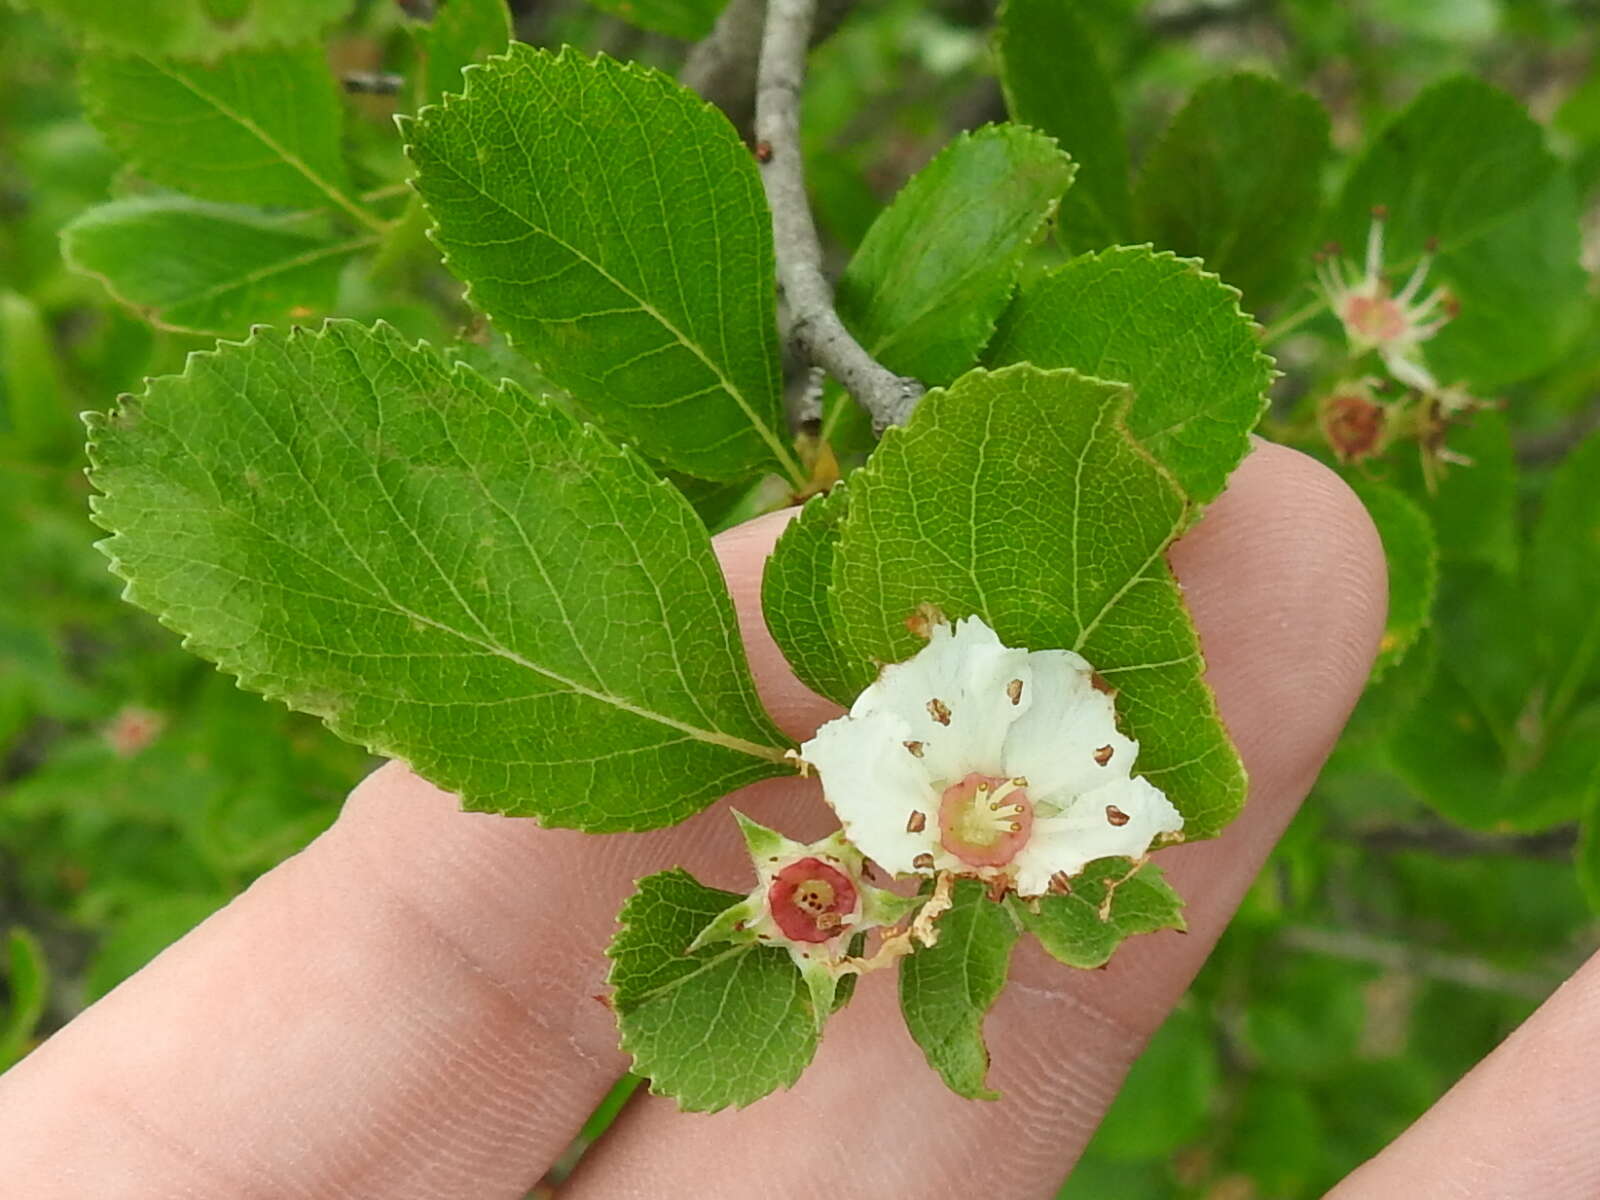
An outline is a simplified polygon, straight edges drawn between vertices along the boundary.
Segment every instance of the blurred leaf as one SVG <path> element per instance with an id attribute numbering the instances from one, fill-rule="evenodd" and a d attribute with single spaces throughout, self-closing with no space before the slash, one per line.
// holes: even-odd
<path id="1" fill-rule="evenodd" d="M 470 296 L 550 378 L 596 415 L 670 467 L 711 480 L 741 477 L 775 463 L 797 481 L 804 477 L 788 446 L 781 407 L 770 221 L 754 161 L 722 114 L 661 74 L 606 58 L 587 59 L 569 49 L 556 56 L 518 43 L 508 56 L 469 73 L 465 96 L 452 96 L 407 125 L 420 191 L 437 225 L 435 238 L 453 271 L 470 285 Z M 505 138 L 508 119 L 521 133 Z"/>
<path id="2" fill-rule="evenodd" d="M 505 53 L 513 37 L 512 18 L 506 0 L 445 0 L 437 8 L 431 20 L 414 28 L 414 34 L 424 61 L 421 88 L 421 103 L 436 103 L 447 93 L 459 93 L 464 89 L 463 69 L 492 55 Z"/>
<path id="3" fill-rule="evenodd" d="M 1381 536 L 1388 570 L 1388 615 L 1373 674 L 1376 679 L 1404 659 L 1430 620 L 1437 582 L 1438 554 L 1432 526 L 1426 514 L 1398 489 L 1375 483 L 1357 481 L 1354 486 Z"/>
<path id="4" fill-rule="evenodd" d="M 1188 838 L 1213 836 L 1236 813 L 1244 795 L 1244 773 L 1204 681 L 1197 639 L 1163 553 L 1191 512 L 1174 483 L 1127 435 L 1128 388 L 1065 370 L 1045 371 L 1021 363 L 995 372 L 976 371 L 922 399 L 908 425 L 890 430 L 867 465 L 853 475 L 834 568 L 834 587 L 847 654 L 867 661 L 899 662 L 922 645 L 904 622 L 925 603 L 954 618 L 977 614 L 1011 647 L 1076 649 L 1118 690 L 1117 709 L 1125 730 L 1140 742 L 1139 768 L 1183 813 Z M 1226 474 L 1231 443 L 1205 466 Z M 1115 530 L 1115 537 L 1083 536 L 1088 531 Z"/>
<path id="5" fill-rule="evenodd" d="M 1578 263 L 1578 230 L 1571 188 L 1544 144 L 1543 132 L 1516 100 L 1477 79 L 1461 75 L 1430 86 L 1386 126 L 1353 166 L 1330 219 L 1329 236 L 1351 252 L 1365 245 L 1374 206 L 1385 207 L 1385 264 L 1392 276 L 1403 277 L 1431 244 L 1438 248 L 1430 282 L 1448 284 L 1460 302 L 1460 314 L 1426 345 L 1426 357 L 1446 383 L 1463 377 L 1471 387 L 1491 390 L 1546 368 L 1569 343 L 1584 293 L 1585 277 Z"/>
<path id="6" fill-rule="evenodd" d="M 1188 1008 L 1178 1008 L 1165 1021 L 1138 1058 L 1090 1144 L 1091 1153 L 1112 1161 L 1133 1161 L 1168 1157 L 1204 1132 L 1221 1074 L 1213 1032 L 1208 1022 Z"/>
<path id="7" fill-rule="evenodd" d="M 902 961 L 899 974 L 901 1011 L 914 1040 L 951 1090 L 970 1099 L 997 1099 L 999 1095 L 985 1085 L 990 1056 L 982 1035 L 983 1020 L 1004 987 L 1012 950 L 1020 932 L 1007 907 L 989 900 L 982 882 L 963 879 L 956 882 L 951 909 L 938 919 L 938 941 L 933 947 L 920 947 Z"/>
<path id="8" fill-rule="evenodd" d="M 342 19 L 353 9 L 356 0 L 227 0 L 223 3 L 188 0 L 139 0 L 135 3 L 117 3 L 106 0 L 19 0 L 23 5 L 47 14 L 90 43 L 143 53 L 203 56 L 236 47 L 299 41 Z"/>
<path id="9" fill-rule="evenodd" d="M 1530 548 L 1526 573 L 1527 598 L 1537 642 L 1550 669 L 1551 689 L 1547 712 L 1557 721 L 1583 696 L 1600 688 L 1600 433 L 1594 433 L 1567 456 L 1555 474 L 1546 493 Z"/>
<path id="10" fill-rule="evenodd" d="M 348 212 L 358 209 L 346 194 L 348 181 L 340 145 L 342 118 L 339 99 L 321 47 L 309 44 L 293 48 L 240 51 L 206 64 L 134 54 L 90 53 L 81 62 L 84 106 L 111 143 L 137 171 L 156 182 L 197 197 L 220 202 L 313 209 L 331 203 Z"/>
<path id="11" fill-rule="evenodd" d="M 1082 256 L 1025 285 L 1005 315 L 984 359 L 993 366 L 1027 361 L 1040 368 L 1066 368 L 1131 385 L 1135 398 L 1128 420 L 1129 430 L 1170 473 L 1194 505 L 1191 518 L 1216 496 L 1248 449 L 1248 437 L 1264 410 L 1273 361 L 1259 351 L 1256 325 L 1238 308 L 1238 293 L 1195 262 L 1144 247 L 1115 247 L 1100 253 Z"/>
<path id="12" fill-rule="evenodd" d="M 725 585 L 701 523 L 677 491 L 586 426 L 508 383 L 497 387 L 389 330 L 331 321 L 320 333 L 259 331 L 249 342 L 190 357 L 185 375 L 160 379 L 91 426 L 96 519 L 115 534 L 101 545 L 129 586 L 127 596 L 188 636 L 186 646 L 254 689 L 321 717 L 342 737 L 406 762 L 473 808 L 514 813 L 596 831 L 671 825 L 741 784 L 785 772 L 780 737 L 755 696 Z"/>
<path id="13" fill-rule="evenodd" d="M 99 278 L 114 297 L 160 328 L 226 337 L 242 337 L 254 323 L 319 318 L 333 305 L 340 270 L 351 255 L 377 244 L 377 237 L 336 238 L 304 231 L 304 223 L 241 207 L 218 205 L 174 195 L 125 199 L 88 210 L 63 230 L 62 255 L 73 268 Z"/>
<path id="14" fill-rule="evenodd" d="M 1186 931 L 1181 897 L 1167 883 L 1159 867 L 1151 863 L 1136 869 L 1128 859 L 1113 858 L 1093 861 L 1072 882 L 1072 892 L 1067 895 L 1046 894 L 1034 902 L 1014 901 L 1013 910 L 1025 929 L 1036 936 L 1048 954 L 1069 966 L 1087 969 L 1103 966 L 1126 937 L 1168 929 Z M 1109 887 L 1114 889 L 1108 916 L 1101 915 Z"/>
<path id="15" fill-rule="evenodd" d="M 596 6 L 614 14 L 635 25 L 684 40 L 697 40 L 709 34 L 718 14 L 728 0 L 590 0 Z"/>
<path id="16" fill-rule="evenodd" d="M 6 1003 L 0 1014 L 0 1072 L 4 1072 L 28 1052 L 36 1028 L 43 1014 L 50 985 L 48 964 L 36 937 L 25 928 L 15 927 L 7 934 Z"/>
<path id="17" fill-rule="evenodd" d="M 171 895 L 153 898 L 115 923 L 95 953 L 86 973 L 86 991 L 88 1000 L 98 999 L 146 965 L 166 948 L 228 902 L 226 894 Z"/>
<path id="18" fill-rule="evenodd" d="M 687 953 L 687 948 L 711 920 L 744 897 L 704 887 L 679 868 L 643 878 L 619 915 L 620 928 L 606 953 L 613 960 L 608 979 L 622 1035 L 622 1049 L 633 1056 L 634 1071 L 649 1078 L 652 1093 L 674 1096 L 685 1111 L 711 1111 L 750 1104 L 778 1088 L 791 1086 L 813 1057 L 818 1039 L 809 992 L 787 951 L 755 942 L 720 943 Z"/>
<path id="19" fill-rule="evenodd" d="M 1246 304 L 1256 309 L 1278 300 L 1310 275 L 1312 246 L 1321 206 L 1321 176 L 1330 151 L 1328 118 L 1316 99 L 1265 76 L 1241 73 L 1215 79 L 1198 89 L 1146 156 L 1133 194 L 1139 233 L 1164 248 L 1205 260 L 1206 267 L 1243 292 Z"/>
<path id="20" fill-rule="evenodd" d="M 890 369 L 931 386 L 947 384 L 975 364 L 1011 294 L 1025 252 L 1043 235 L 1062 195 L 1072 182 L 1075 166 L 1049 139 L 1020 126 L 999 125 L 961 134 L 908 183 L 872 225 L 838 284 L 837 305 L 841 318 L 872 355 Z"/>
<path id="21" fill-rule="evenodd" d="M 0 381 L 3 387 L 5 425 L 0 425 L 0 433 L 26 458 L 38 461 L 60 461 L 76 451 L 79 433 L 64 391 L 51 331 L 34 303 L 17 293 L 0 289 Z"/>
<path id="22" fill-rule="evenodd" d="M 1245 1093 L 1241 1110 L 1231 1123 L 1233 1135 L 1227 1154 L 1228 1166 L 1247 1173 L 1266 1196 L 1296 1196 L 1308 1193 L 1325 1157 L 1323 1126 L 1315 1105 L 1303 1085 L 1270 1078 L 1252 1078 Z"/>
<path id="23" fill-rule="evenodd" d="M 1396 479 L 1428 513 L 1435 526 L 1441 560 L 1484 563 L 1506 573 L 1517 569 L 1521 535 L 1517 521 L 1517 496 L 1518 478 L 1507 415 L 1494 409 L 1473 413 L 1470 423 L 1451 429 L 1446 440 L 1450 450 L 1472 460 L 1470 465 L 1455 465 L 1446 470 L 1431 492 L 1425 484 L 1415 456 L 1404 460 Z"/>
<path id="24" fill-rule="evenodd" d="M 996 46 L 1006 103 L 1012 119 L 1052 135 L 1080 166 L 1081 176 L 1062 204 L 1061 221 L 1067 243 L 1077 249 L 1094 249 L 1124 239 L 1131 224 L 1127 150 L 1118 104 L 1093 42 L 1078 18 L 1078 6 L 1071 0 L 1005 0 L 997 19 Z"/>
<path id="25" fill-rule="evenodd" d="M 1245 1018 L 1244 1038 L 1265 1073 L 1292 1079 L 1321 1077 L 1336 1071 L 1354 1056 L 1366 1017 L 1362 986 L 1371 969 L 1357 964 L 1306 955 L 1290 955 L 1273 964 L 1270 975 L 1259 979 Z"/>
<path id="26" fill-rule="evenodd" d="M 1597 763 L 1589 784 L 1583 812 L 1579 841 L 1576 852 L 1577 874 L 1586 899 L 1592 911 L 1600 915 L 1600 763 Z"/>

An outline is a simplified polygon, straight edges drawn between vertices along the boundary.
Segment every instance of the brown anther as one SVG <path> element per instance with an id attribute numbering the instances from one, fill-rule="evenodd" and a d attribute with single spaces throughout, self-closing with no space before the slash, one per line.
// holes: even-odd
<path id="1" fill-rule="evenodd" d="M 951 710 L 943 701 L 937 698 L 931 698 L 926 706 L 928 712 L 932 719 L 943 726 L 948 726 L 951 721 Z"/>
<path id="2" fill-rule="evenodd" d="M 915 757 L 922 758 L 924 755 L 924 743 L 920 741 L 903 741 L 903 746 Z"/>
<path id="3" fill-rule="evenodd" d="M 754 154 L 758 162 L 765 163 L 771 161 L 773 154 L 773 149 L 769 141 L 762 140 L 757 142 L 754 147 Z"/>
<path id="4" fill-rule="evenodd" d="M 931 870 L 935 866 L 933 854 L 925 852 L 916 856 L 913 860 L 913 867 L 920 870 Z"/>
<path id="5" fill-rule="evenodd" d="M 1072 889 L 1070 876 L 1064 870 L 1055 872 L 1051 877 L 1049 883 L 1049 891 L 1056 895 L 1066 895 L 1071 893 Z"/>
<path id="6" fill-rule="evenodd" d="M 1112 826 L 1121 827 L 1129 823 L 1131 817 L 1115 805 L 1106 805 L 1106 816 L 1108 821 Z"/>
<path id="7" fill-rule="evenodd" d="M 923 832 L 926 827 L 926 815 L 920 811 L 913 810 L 909 815 L 906 826 L 906 832 L 913 834 Z"/>
<path id="8" fill-rule="evenodd" d="M 1008 827 L 1010 832 L 1015 833 L 1020 833 L 1022 830 L 1022 826 L 1020 822 L 1011 822 Z"/>
<path id="9" fill-rule="evenodd" d="M 838 913 L 829 911 L 818 914 L 815 919 L 815 923 L 818 928 L 824 930 L 831 930 L 838 929 L 842 924 L 842 918 Z"/>
<path id="10" fill-rule="evenodd" d="M 1107 744 L 1095 750 L 1093 756 L 1097 765 L 1104 766 L 1109 762 L 1113 754 L 1113 745 Z"/>
<path id="11" fill-rule="evenodd" d="M 1010 681 L 1006 688 L 1006 692 L 1009 699 L 1014 706 L 1020 704 L 1024 683 L 1023 679 L 1015 678 Z"/>

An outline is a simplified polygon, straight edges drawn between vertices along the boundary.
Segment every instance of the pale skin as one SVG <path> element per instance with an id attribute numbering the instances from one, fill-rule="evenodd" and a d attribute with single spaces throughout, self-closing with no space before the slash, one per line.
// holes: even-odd
<path id="1" fill-rule="evenodd" d="M 0 1153 L 6 1192 L 36 1200 L 141 1197 L 514 1199 L 538 1180 L 625 1066 L 603 995 L 604 947 L 634 877 L 678 863 L 730 891 L 748 890 L 748 856 L 722 807 L 660 834 L 592 837 L 457 810 L 452 799 L 391 763 L 358 786 L 333 830 L 268 876 L 0 1079 Z M 1209 659 L 1209 676 L 1252 777 L 1248 808 L 1222 839 L 1160 853 L 1187 902 L 1192 933 L 1135 938 L 1105 971 L 1073 972 L 1026 948 L 987 1026 L 999 1103 L 962 1102 L 944 1090 L 898 1021 L 892 980 L 868 977 L 798 1086 L 741 1112 L 682 1116 L 668 1099 L 637 1098 L 561 1193 L 574 1198 L 894 1196 L 1048 1198 L 1089 1136 L 1141 1046 L 1183 992 L 1318 771 L 1363 683 L 1382 628 L 1385 582 L 1379 542 L 1358 503 L 1332 474 L 1290 450 L 1259 446 L 1201 524 L 1172 552 Z M 1578 1198 L 1600 1193 L 1600 1090 L 1590 1085 L 1600 1024 L 1600 966 L 1591 963 L 1412 1129 L 1335 1191 L 1339 1200 L 1409 1196 Z M 759 567 L 785 518 L 780 514 L 718 539 L 764 698 L 797 741 L 835 711 L 797 685 L 759 623 Z M 736 797 L 754 818 L 804 840 L 832 827 L 813 781 L 774 781 Z"/>

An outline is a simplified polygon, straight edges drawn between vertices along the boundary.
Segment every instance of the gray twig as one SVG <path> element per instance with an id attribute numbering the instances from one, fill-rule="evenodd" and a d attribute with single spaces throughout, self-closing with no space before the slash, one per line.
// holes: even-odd
<path id="1" fill-rule="evenodd" d="M 844 326 L 834 309 L 832 291 L 822 271 L 820 245 L 805 190 L 799 133 L 800 95 L 817 0 L 769 0 L 759 60 L 755 118 L 758 158 L 772 215 L 778 280 L 791 316 L 788 335 L 807 361 L 831 373 L 871 415 L 877 431 L 905 421 L 925 389 L 917 380 L 897 375 L 874 360 Z M 817 420 L 821 413 L 811 410 L 797 414 L 802 420 Z"/>
<path id="2" fill-rule="evenodd" d="M 747 137 L 753 115 L 757 64 L 762 36 L 764 0 L 731 0 L 719 16 L 711 33 L 691 48 L 680 74 L 680 81 L 723 110 L 737 130 Z"/>

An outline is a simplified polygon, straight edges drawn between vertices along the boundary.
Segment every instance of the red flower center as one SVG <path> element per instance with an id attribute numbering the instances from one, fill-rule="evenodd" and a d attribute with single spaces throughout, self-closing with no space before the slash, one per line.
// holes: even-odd
<path id="1" fill-rule="evenodd" d="M 836 936 L 848 928 L 847 920 L 857 906 L 857 888 L 850 878 L 838 869 L 816 857 L 807 857 L 792 862 L 779 871 L 769 889 L 768 902 L 773 919 L 785 936 L 794 941 L 819 943 Z"/>
<path id="2" fill-rule="evenodd" d="M 1034 815 L 1023 781 L 971 773 L 945 789 L 942 795 L 939 815 L 941 842 L 944 848 L 967 865 L 977 867 L 998 867 L 1010 863 L 1025 845 L 1031 833 Z"/>
<path id="3" fill-rule="evenodd" d="M 1355 295 L 1347 300 L 1343 317 L 1347 326 L 1359 333 L 1370 343 L 1384 345 L 1401 339 L 1408 332 L 1408 322 L 1399 304 L 1391 298 L 1382 295 L 1374 297 Z"/>

